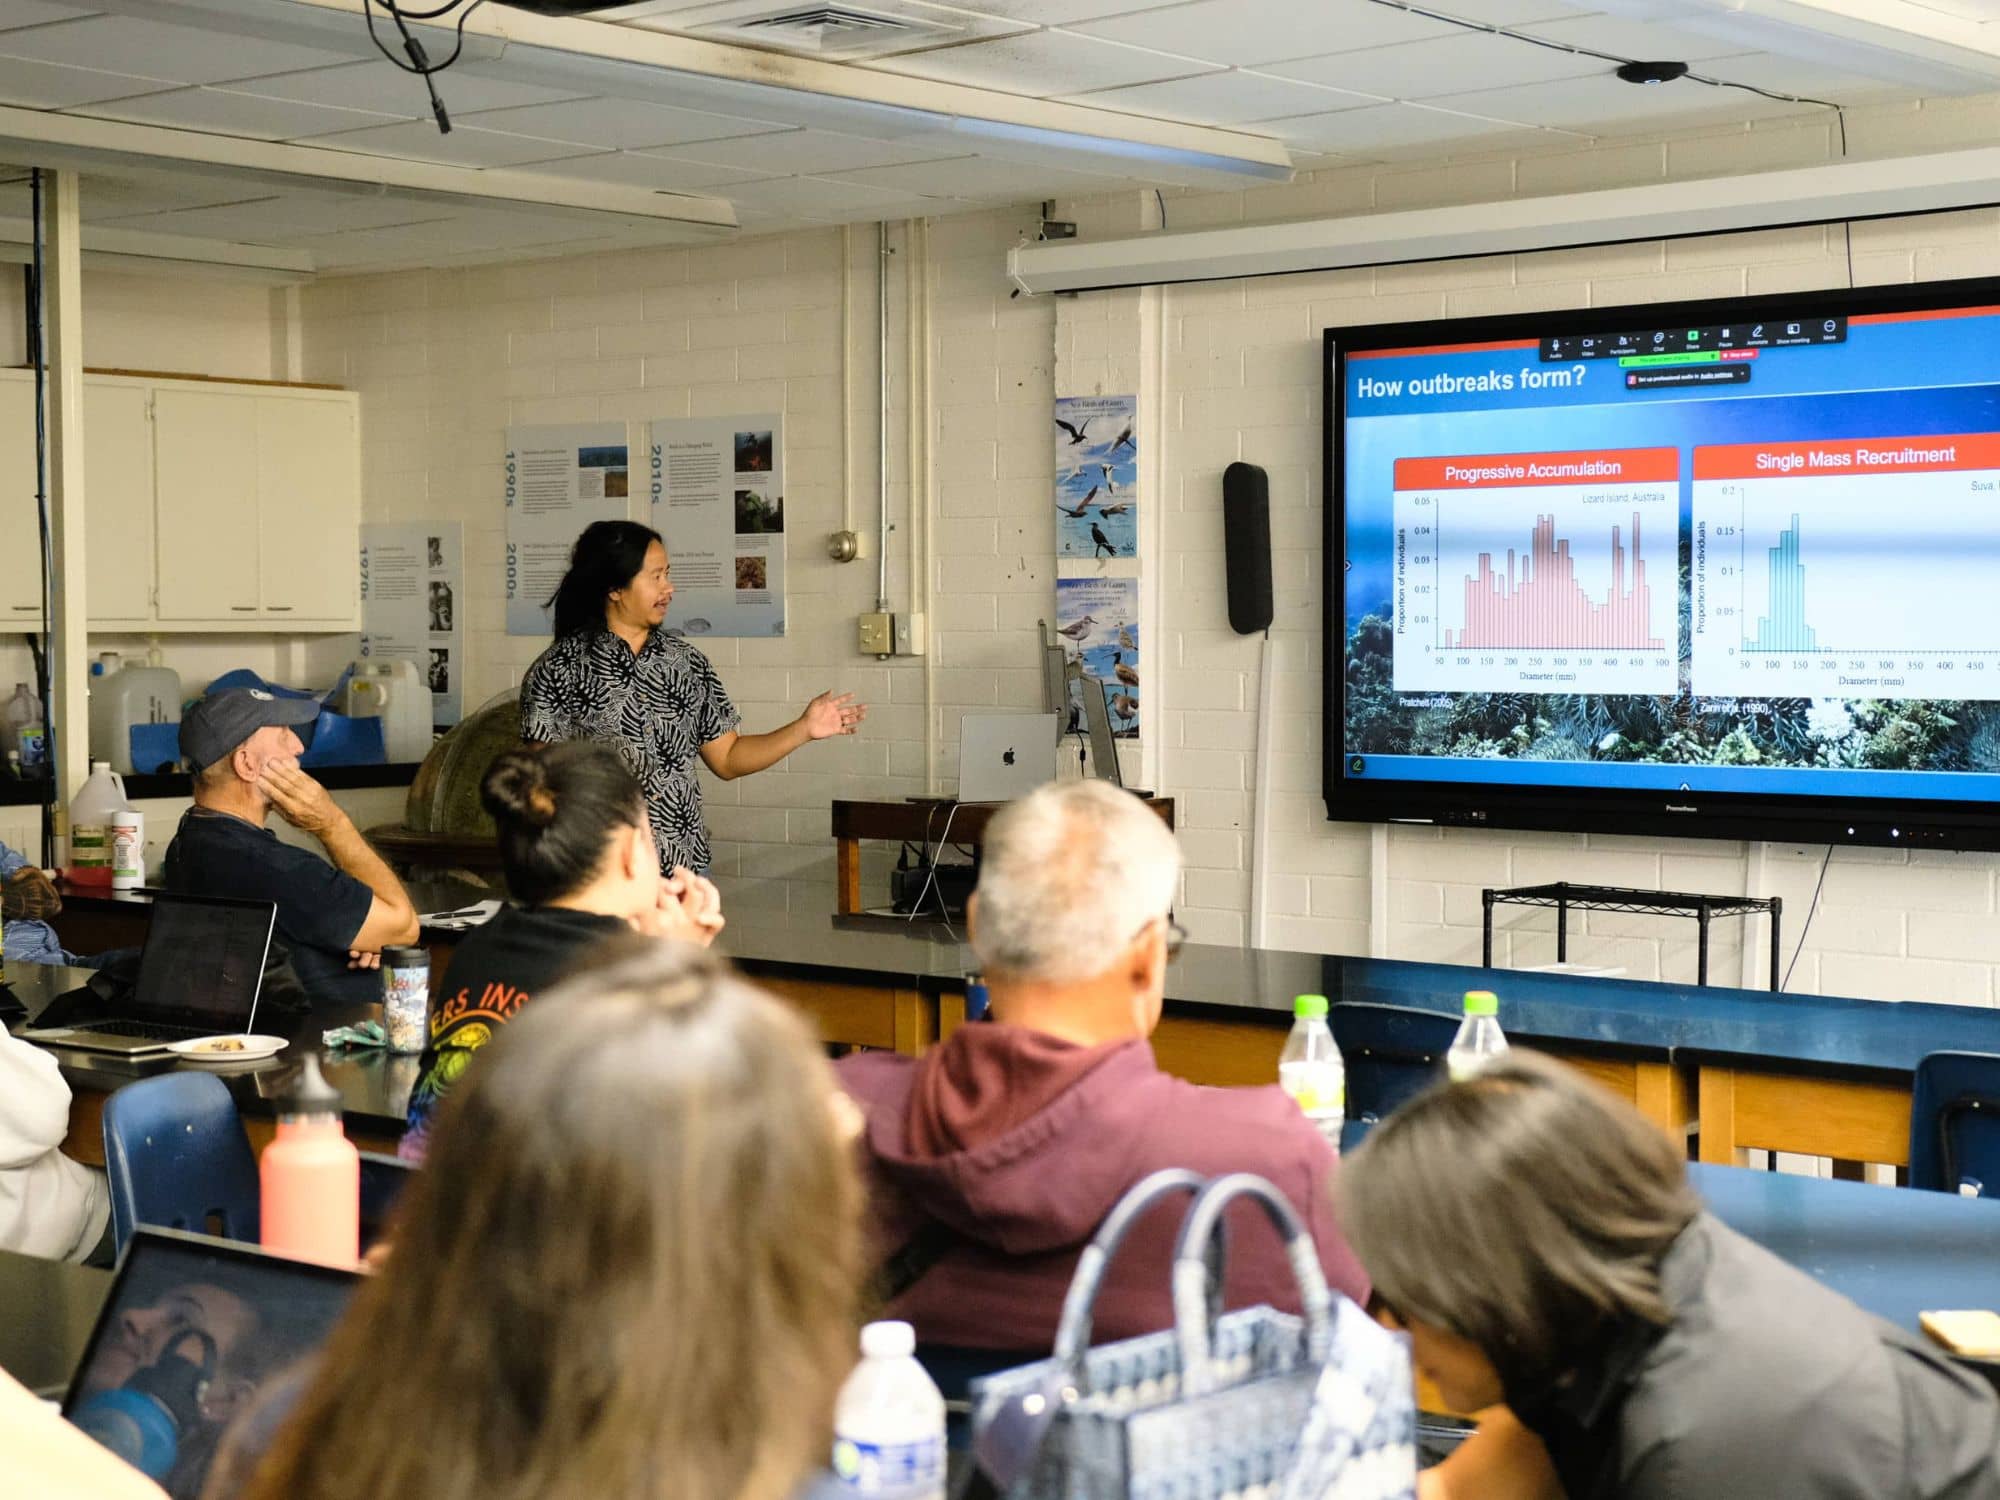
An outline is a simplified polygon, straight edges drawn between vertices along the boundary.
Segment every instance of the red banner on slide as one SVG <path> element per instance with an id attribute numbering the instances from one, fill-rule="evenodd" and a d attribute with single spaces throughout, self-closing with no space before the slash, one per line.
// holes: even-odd
<path id="1" fill-rule="evenodd" d="M 1673 448 L 1632 449 L 1400 459 L 1395 463 L 1395 489 L 1404 491 L 1614 483 L 1677 483 L 1680 473 L 1680 452 Z"/>
<path id="2" fill-rule="evenodd" d="M 1785 443 L 1704 446 L 1695 448 L 1694 472 L 1696 480 L 1807 477 L 2000 469 L 2000 433 L 1962 434 Z"/>

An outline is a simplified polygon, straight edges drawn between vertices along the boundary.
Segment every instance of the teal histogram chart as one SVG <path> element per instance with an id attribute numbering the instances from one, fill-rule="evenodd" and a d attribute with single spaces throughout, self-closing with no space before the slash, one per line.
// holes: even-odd
<path id="1" fill-rule="evenodd" d="M 1693 490 L 1690 686 L 1695 696 L 2000 700 L 2000 610 L 1992 607 L 2000 566 L 2000 446 L 1978 434 L 1972 438 L 1891 438 L 1697 449 Z"/>
<path id="2" fill-rule="evenodd" d="M 1806 619 L 1806 572 L 1800 557 L 1800 518 L 1794 513 L 1786 530 L 1780 533 L 1778 544 L 1769 549 L 1769 612 L 1759 618 L 1755 636 L 1743 644 L 1746 652 L 1814 652 L 1817 648 L 1817 633 Z"/>

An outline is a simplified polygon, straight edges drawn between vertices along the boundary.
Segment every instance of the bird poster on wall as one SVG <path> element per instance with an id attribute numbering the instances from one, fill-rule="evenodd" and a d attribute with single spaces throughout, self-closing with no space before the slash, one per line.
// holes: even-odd
<path id="1" fill-rule="evenodd" d="M 1081 665 L 1083 680 L 1071 680 L 1072 701 L 1079 717 L 1083 712 L 1082 692 L 1093 691 L 1103 694 L 1114 735 L 1125 739 L 1138 737 L 1141 699 L 1139 603 L 1139 579 L 1135 577 L 1073 577 L 1056 579 L 1058 635 L 1065 641 L 1068 656 Z"/>
<path id="2" fill-rule="evenodd" d="M 1135 558 L 1137 554 L 1137 486 L 1136 395 L 1061 397 L 1055 403 L 1056 504 L 1058 511 L 1058 556 L 1065 558 Z"/>

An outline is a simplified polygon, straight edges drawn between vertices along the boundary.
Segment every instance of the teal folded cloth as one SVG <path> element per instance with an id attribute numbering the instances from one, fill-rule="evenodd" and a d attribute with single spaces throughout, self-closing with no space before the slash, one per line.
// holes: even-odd
<path id="1" fill-rule="evenodd" d="M 387 1040 L 385 1030 L 381 1023 L 370 1020 L 357 1025 L 335 1028 L 324 1031 L 322 1035 L 323 1044 L 328 1048 L 351 1047 L 385 1047 Z"/>

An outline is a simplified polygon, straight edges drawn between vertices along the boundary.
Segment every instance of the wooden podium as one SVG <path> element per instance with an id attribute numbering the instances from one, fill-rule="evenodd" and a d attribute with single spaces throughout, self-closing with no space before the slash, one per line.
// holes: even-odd
<path id="1" fill-rule="evenodd" d="M 837 911 L 843 915 L 861 912 L 860 845 L 864 839 L 928 844 L 942 839 L 949 819 L 950 843 L 979 846 L 987 824 L 1005 803 L 956 803 L 947 797 L 897 801 L 834 800 L 831 805 L 831 826 L 836 845 Z M 1143 799 L 1171 829 L 1175 826 L 1175 803 L 1171 797 L 1148 797 Z"/>

